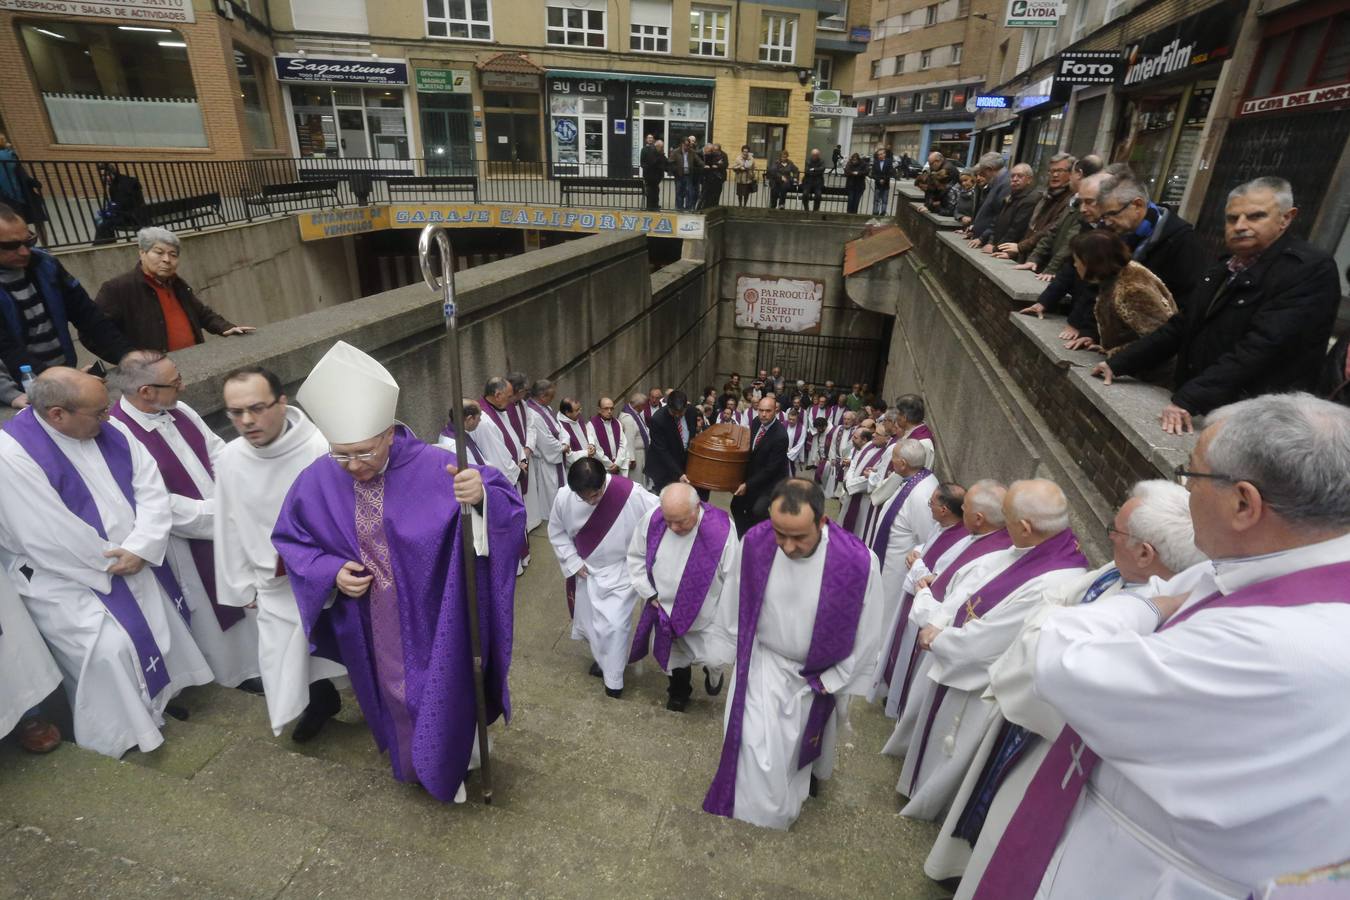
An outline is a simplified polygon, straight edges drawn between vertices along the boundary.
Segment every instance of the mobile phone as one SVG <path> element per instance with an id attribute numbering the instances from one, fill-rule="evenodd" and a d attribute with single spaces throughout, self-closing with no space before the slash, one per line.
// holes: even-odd
<path id="1" fill-rule="evenodd" d="M 95 361 L 89 369 L 88 372 L 92 375 L 101 379 L 106 379 L 108 373 L 102 361 Z"/>

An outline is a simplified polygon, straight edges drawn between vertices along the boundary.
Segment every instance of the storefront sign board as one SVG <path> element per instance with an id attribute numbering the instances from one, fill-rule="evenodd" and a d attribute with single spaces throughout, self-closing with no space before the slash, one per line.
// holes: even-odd
<path id="1" fill-rule="evenodd" d="M 1005 27 L 1016 27 L 1031 28 L 1046 27 L 1050 28 L 1057 27 L 1061 13 L 1061 6 L 1058 0 L 1009 0 L 1004 21 Z"/>
<path id="2" fill-rule="evenodd" d="M 366 233 L 390 228 L 388 206 L 377 206 L 301 213 L 297 217 L 301 239 L 308 241 Z"/>
<path id="3" fill-rule="evenodd" d="M 107 18 L 162 23 L 192 23 L 196 21 L 192 0 L 101 0 L 97 2 L 76 2 L 72 0 L 0 0 L 0 10 L 57 15 Z"/>
<path id="4" fill-rule="evenodd" d="M 1145 84 L 1214 61 L 1228 58 L 1246 5 L 1240 0 L 1230 0 L 1150 34 L 1126 49 L 1123 85 L 1129 87 Z"/>
<path id="5" fill-rule="evenodd" d="M 427 93 L 449 93 L 472 94 L 469 70 L 462 70 L 418 67 L 414 69 L 416 91 Z"/>
<path id="6" fill-rule="evenodd" d="M 288 82 L 307 82 L 388 85 L 408 85 L 408 68 L 406 62 L 372 58 L 359 59 L 343 58 L 327 58 L 307 56 L 276 56 L 275 63 L 278 80 Z"/>
<path id="7" fill-rule="evenodd" d="M 1275 111 L 1286 110 L 1339 102 L 1350 101 L 1350 82 L 1332 85 L 1278 95 L 1244 100 L 1239 109 L 1238 115 L 1243 116 Z"/>
<path id="8" fill-rule="evenodd" d="M 429 223 L 451 227 L 510 228 L 534 229 L 580 233 L 609 233 L 644 234 L 692 240 L 704 238 L 704 221 L 702 216 L 668 213 L 582 208 L 565 208 L 527 204 L 395 204 L 389 207 L 389 228 L 422 228 Z"/>

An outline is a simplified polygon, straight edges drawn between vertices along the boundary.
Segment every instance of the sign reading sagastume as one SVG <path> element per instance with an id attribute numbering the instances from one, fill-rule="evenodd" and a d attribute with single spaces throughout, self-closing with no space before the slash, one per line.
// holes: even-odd
<path id="1" fill-rule="evenodd" d="M 192 0 L 100 0 L 96 2 L 77 2 L 73 0 L 0 0 L 0 10 L 58 15 L 95 17 L 163 23 L 192 23 L 196 21 Z"/>
<path id="2" fill-rule="evenodd" d="M 825 287 L 823 282 L 807 279 L 797 279 L 749 274 L 737 275 L 735 293 L 736 313 L 735 326 L 762 330 L 796 332 L 818 332 L 820 328 Z"/>

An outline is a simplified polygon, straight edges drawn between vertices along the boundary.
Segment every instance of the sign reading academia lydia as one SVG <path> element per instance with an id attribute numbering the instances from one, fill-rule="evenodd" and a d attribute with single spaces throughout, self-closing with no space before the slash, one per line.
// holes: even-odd
<path id="1" fill-rule="evenodd" d="M 763 330 L 805 333 L 817 333 L 820 328 L 825 287 L 823 282 L 806 279 L 797 279 L 744 274 L 738 276 L 736 282 L 736 326 Z"/>
<path id="2" fill-rule="evenodd" d="M 1057 27 L 1061 12 L 1060 0 L 1009 0 L 1005 18 L 1005 27 Z"/>
<path id="3" fill-rule="evenodd" d="M 407 62 L 374 58 L 355 59 L 325 58 L 306 56 L 277 56 L 274 61 L 279 81 L 387 85 L 405 85 L 409 82 Z"/>
<path id="4" fill-rule="evenodd" d="M 100 0 L 96 2 L 75 2 L 71 0 L 0 0 L 0 10 L 72 16 L 94 17 L 167 23 L 194 23 L 195 19 L 192 0 Z"/>

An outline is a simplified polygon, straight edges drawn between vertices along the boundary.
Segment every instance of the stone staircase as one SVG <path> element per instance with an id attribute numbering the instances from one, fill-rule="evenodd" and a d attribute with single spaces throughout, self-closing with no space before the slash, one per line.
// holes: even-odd
<path id="1" fill-rule="evenodd" d="M 894 788 L 900 764 L 877 754 L 891 726 L 875 707 L 854 703 L 852 734 L 843 735 L 837 772 L 788 833 L 774 832 L 705 815 L 699 806 L 717 764 L 724 694 L 708 699 L 697 676 L 695 698 L 685 715 L 665 711 L 665 677 L 648 661 L 631 670 L 623 699 L 609 700 L 591 676 L 584 646 L 567 639 L 561 579 L 544 535 L 532 538 L 533 563 L 518 585 L 516 642 L 511 681 L 516 714 L 509 727 L 492 726 L 495 803 L 482 805 L 473 776 L 466 805 L 441 805 L 418 788 L 397 783 L 374 746 L 349 693 L 342 714 L 304 747 L 270 735 L 262 698 L 213 686 L 184 692 L 190 721 L 169 721 L 160 750 L 113 760 L 66 745 L 44 757 L 27 756 L 7 741 L 0 748 L 0 897 L 386 898 L 483 896 L 606 897 L 943 898 L 950 894 L 921 873 L 935 827 L 901 818 Z"/>

